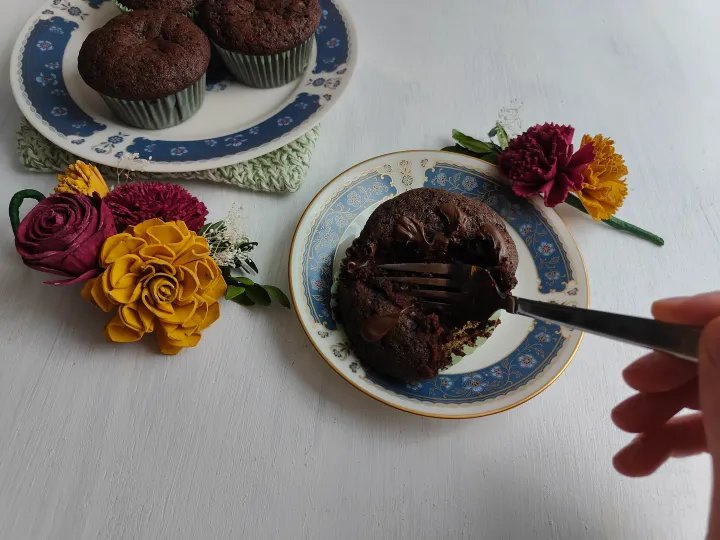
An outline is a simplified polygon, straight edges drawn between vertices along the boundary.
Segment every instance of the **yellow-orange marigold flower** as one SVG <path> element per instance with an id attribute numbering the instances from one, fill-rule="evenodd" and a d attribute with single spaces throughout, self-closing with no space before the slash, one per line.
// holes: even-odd
<path id="1" fill-rule="evenodd" d="M 98 169 L 93 165 L 85 163 L 81 161 L 77 161 L 69 166 L 64 173 L 58 175 L 58 186 L 53 190 L 57 193 L 77 193 L 92 196 L 95 192 L 101 197 L 105 197 L 109 192 L 107 185 Z"/>
<path id="2" fill-rule="evenodd" d="M 581 146 L 593 142 L 596 155 L 595 159 L 583 172 L 585 182 L 582 189 L 576 193 L 591 217 L 597 221 L 606 220 L 613 216 L 622 205 L 627 194 L 627 188 L 625 180 L 628 170 L 622 156 L 615 152 L 613 140 L 599 134 L 592 138 L 588 135 L 583 136 Z"/>
<path id="3" fill-rule="evenodd" d="M 144 334 L 155 332 L 163 354 L 177 354 L 182 348 L 196 346 L 201 338 L 201 332 L 219 318 L 219 300 L 226 293 L 226 285 L 220 269 L 212 258 L 206 239 L 189 230 L 183 221 L 167 222 L 155 218 L 141 223 L 107 239 L 100 250 L 99 262 L 104 271 L 100 276 L 87 282 L 82 291 L 83 297 L 104 311 L 109 312 L 117 308 L 117 312 L 105 329 L 105 336 L 110 342 L 137 342 Z"/>

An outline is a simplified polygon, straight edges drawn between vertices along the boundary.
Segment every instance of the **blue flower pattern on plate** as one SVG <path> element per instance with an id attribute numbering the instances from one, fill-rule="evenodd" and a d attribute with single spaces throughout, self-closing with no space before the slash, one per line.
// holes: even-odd
<path id="1" fill-rule="evenodd" d="M 60 16 L 47 19 L 40 19 L 31 30 L 20 65 L 22 82 L 29 102 L 38 116 L 57 132 L 65 136 L 75 135 L 85 138 L 99 131 L 106 129 L 105 125 L 94 122 L 69 96 L 62 76 L 62 60 L 65 49 L 72 33 L 78 26 L 76 22 L 63 20 Z M 57 73 L 45 71 L 51 66 L 58 65 Z M 82 128 L 76 128 L 72 125 L 82 121 L 86 122 Z M 56 114 L 64 109 L 65 114 Z"/>
<path id="2" fill-rule="evenodd" d="M 462 388 L 467 391 L 470 391 L 476 393 L 482 393 L 487 386 L 487 383 L 482 375 L 476 374 L 471 375 L 467 375 L 462 377 Z"/>
<path id="3" fill-rule="evenodd" d="M 147 159 L 150 155 L 145 149 L 149 144 L 154 144 L 153 161 L 172 162 L 183 162 L 199 160 L 205 160 L 230 155 L 239 151 L 255 148 L 267 143 L 292 130 L 294 126 L 303 122 L 312 116 L 320 108 L 319 96 L 301 93 L 295 100 L 280 111 L 277 115 L 266 120 L 257 126 L 222 138 L 214 144 L 209 143 L 207 139 L 183 141 L 184 153 L 172 152 L 177 146 L 177 142 L 160 140 L 153 140 L 141 137 L 137 138 L 125 150 L 130 153 L 138 153 L 141 159 Z M 227 145 L 226 139 L 242 139 L 246 142 L 239 146 Z M 306 107 L 303 111 L 297 107 L 297 103 L 306 103 Z"/>
<path id="4" fill-rule="evenodd" d="M 113 152 L 116 145 L 123 143 L 128 134 L 120 132 L 118 134 L 108 137 L 106 141 L 98 144 L 92 147 L 95 152 L 99 154 L 108 154 Z"/>
<path id="5" fill-rule="evenodd" d="M 57 76 L 53 72 L 48 75 L 41 73 L 36 77 L 36 81 L 44 87 L 49 85 L 53 86 L 57 86 L 58 84 Z"/>
<path id="6" fill-rule="evenodd" d="M 246 141 L 247 140 L 240 136 L 236 136 L 232 137 L 229 137 L 224 140 L 226 146 L 237 147 L 239 147 L 243 145 Z"/>
<path id="7" fill-rule="evenodd" d="M 339 12 L 334 4 L 329 0 L 320 0 L 320 4 L 324 8 L 321 23 L 316 32 L 317 60 L 317 65 L 313 71 L 316 74 L 335 71 L 338 67 L 346 62 L 349 56 L 349 41 L 346 26 Z"/>
<path id="8" fill-rule="evenodd" d="M 61 10 L 66 11 L 70 16 L 77 17 L 83 20 L 88 14 L 83 12 L 80 8 L 69 3 L 63 0 L 53 0 L 53 5 Z"/>
<path id="9" fill-rule="evenodd" d="M 350 223 L 368 206 L 372 205 L 390 195 L 396 195 L 398 190 L 393 186 L 390 176 L 373 171 L 356 180 L 338 193 L 318 215 L 311 228 L 304 250 L 303 282 L 305 286 L 306 300 L 315 320 L 331 330 L 335 330 L 336 326 L 330 306 L 330 293 L 332 285 L 332 267 L 337 245 Z"/>

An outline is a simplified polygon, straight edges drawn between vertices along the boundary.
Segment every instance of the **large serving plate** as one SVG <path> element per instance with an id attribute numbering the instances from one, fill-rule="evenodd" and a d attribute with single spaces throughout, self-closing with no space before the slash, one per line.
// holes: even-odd
<path id="1" fill-rule="evenodd" d="M 582 307 L 589 306 L 588 282 L 582 257 L 568 228 L 554 211 L 545 207 L 540 200 L 527 200 L 516 197 L 502 182 L 496 167 L 482 161 L 456 154 L 434 151 L 409 151 L 378 157 L 355 166 L 331 181 L 311 202 L 298 224 L 292 244 L 289 265 L 291 295 L 299 319 L 312 344 L 333 369 L 361 391 L 393 407 L 421 415 L 448 418 L 477 417 L 504 411 L 527 401 L 548 387 L 566 368 L 580 344 L 582 332 L 544 322 L 502 313 L 500 325 L 486 343 L 434 379 L 410 384 L 390 380 L 365 370 L 353 351 L 345 333 L 334 317 L 333 284 L 346 249 L 361 230 L 371 213 L 384 201 L 408 190 L 424 186 L 443 189 L 483 200 L 502 216 L 519 252 L 518 283 L 515 292 L 518 296 Z"/>
<path id="2" fill-rule="evenodd" d="M 81 45 L 89 33 L 120 13 L 113 0 L 50 0 L 24 27 L 14 47 L 10 67 L 10 79 L 15 98 L 24 115 L 45 137 L 58 146 L 84 159 L 115 167 L 124 153 L 139 154 L 140 159 L 151 160 L 144 170 L 151 172 L 182 172 L 206 169 L 239 163 L 274 150 L 296 139 L 314 127 L 338 100 L 349 82 L 356 64 L 357 37 L 347 11 L 338 0 L 319 0 L 323 9 L 322 20 L 316 32 L 315 50 L 306 72 L 298 81 L 277 89 L 253 89 L 230 80 L 210 81 L 204 106 L 192 119 L 176 127 L 156 131 L 142 130 L 121 124 L 112 114 L 100 96 L 85 84 L 78 73 L 77 58 Z"/>

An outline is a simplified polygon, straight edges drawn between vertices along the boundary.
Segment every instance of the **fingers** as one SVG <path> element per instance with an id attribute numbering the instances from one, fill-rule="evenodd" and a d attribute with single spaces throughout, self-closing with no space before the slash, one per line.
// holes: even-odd
<path id="1" fill-rule="evenodd" d="M 623 371 L 623 376 L 628 385 L 639 392 L 648 393 L 665 392 L 683 385 L 697 377 L 698 368 L 696 364 L 679 359 L 663 353 L 653 352 L 642 357 L 631 364 Z"/>
<path id="2" fill-rule="evenodd" d="M 633 433 L 641 433 L 650 431 L 663 425 L 684 408 L 699 409 L 698 381 L 695 379 L 677 388 L 667 392 L 646 394 L 642 393 L 634 395 L 618 405 L 612 412 L 612 419 L 616 426 L 625 431 Z"/>
<path id="3" fill-rule="evenodd" d="M 720 290 L 691 297 L 677 298 L 662 300 L 654 303 L 651 310 L 654 318 L 667 322 L 694 325 L 704 325 L 716 317 L 720 316 Z"/>
<path id="4" fill-rule="evenodd" d="M 640 477 L 650 475 L 656 470 L 670 457 L 682 457 L 697 454 L 707 451 L 707 446 L 701 413 L 696 413 L 691 415 L 674 418 L 661 427 L 638 436 L 614 457 L 613 462 L 617 471 L 624 475 L 632 477 Z"/>
<path id="5" fill-rule="evenodd" d="M 720 470 L 720 318 L 716 318 L 706 325 L 702 335 L 699 349 L 700 385 L 700 393 L 701 403 L 705 419 L 709 449 L 714 458 L 714 463 L 716 470 Z"/>

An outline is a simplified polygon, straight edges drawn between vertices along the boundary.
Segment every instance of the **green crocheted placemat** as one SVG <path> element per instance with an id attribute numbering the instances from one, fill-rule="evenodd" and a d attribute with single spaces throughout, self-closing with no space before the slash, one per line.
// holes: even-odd
<path id="1" fill-rule="evenodd" d="M 205 180 L 230 184 L 238 187 L 267 192 L 293 192 L 297 190 L 306 176 L 319 132 L 319 125 L 298 139 L 281 148 L 254 159 L 234 165 L 202 171 L 175 173 L 145 173 L 137 170 L 134 174 L 135 179 L 169 180 L 182 178 L 196 180 Z M 79 158 L 53 144 L 30 125 L 27 121 L 23 120 L 17 135 L 17 151 L 22 165 L 30 171 L 49 173 L 63 172 L 69 164 L 74 163 Z M 99 165 L 99 169 L 106 178 L 113 179 L 117 174 L 117 169 Z"/>

